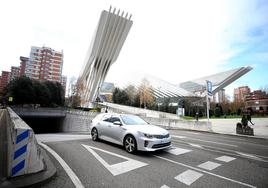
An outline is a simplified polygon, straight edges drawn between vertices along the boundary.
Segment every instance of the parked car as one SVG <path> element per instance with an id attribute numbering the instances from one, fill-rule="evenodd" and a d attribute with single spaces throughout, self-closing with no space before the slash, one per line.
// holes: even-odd
<path id="1" fill-rule="evenodd" d="M 92 120 L 91 131 L 92 140 L 95 141 L 101 139 L 124 146 L 125 150 L 130 153 L 134 153 L 136 150 L 149 151 L 153 151 L 168 148 L 171 146 L 171 137 L 168 131 L 164 129 L 154 125 L 148 123 L 138 116 L 126 114 L 121 114 L 103 113 L 98 115 Z"/>

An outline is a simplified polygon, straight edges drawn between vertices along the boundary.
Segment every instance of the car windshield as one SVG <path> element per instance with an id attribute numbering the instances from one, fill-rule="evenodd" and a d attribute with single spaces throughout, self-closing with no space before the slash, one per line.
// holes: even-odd
<path id="1" fill-rule="evenodd" d="M 121 115 L 121 118 L 124 124 L 129 125 L 144 125 L 148 124 L 148 123 L 139 117 L 138 116 L 130 115 Z"/>

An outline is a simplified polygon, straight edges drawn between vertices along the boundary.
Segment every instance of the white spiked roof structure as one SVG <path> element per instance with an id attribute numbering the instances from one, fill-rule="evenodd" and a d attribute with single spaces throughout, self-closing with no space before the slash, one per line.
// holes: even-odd
<path id="1" fill-rule="evenodd" d="M 212 82 L 213 88 L 212 94 L 214 94 L 221 90 L 233 82 L 253 69 L 253 68 L 249 66 L 244 66 L 246 67 L 242 67 L 223 72 L 218 73 L 208 76 L 193 80 L 181 83 L 180 83 L 178 87 L 184 88 L 186 90 L 193 93 L 200 92 L 203 94 L 201 95 L 205 95 L 204 91 L 206 90 L 206 80 L 208 80 Z"/>
<path id="2" fill-rule="evenodd" d="M 125 41 L 131 27 L 133 23 L 131 20 L 131 15 L 122 11 L 114 9 L 112 11 L 112 7 L 110 7 L 109 11 L 102 11 L 96 31 L 93 37 L 91 45 L 86 55 L 85 61 L 80 74 L 79 81 L 83 84 L 84 91 L 81 97 L 81 106 L 88 107 L 90 103 L 95 101 L 97 97 L 99 89 L 103 82 L 111 66 L 116 60 Z"/>
<path id="3" fill-rule="evenodd" d="M 124 77 L 124 83 L 120 86 L 125 89 L 128 85 L 132 85 L 139 88 L 142 83 L 142 79 L 146 79 L 148 81 L 151 88 L 151 91 L 156 98 L 181 97 L 204 97 L 206 93 L 206 80 L 212 81 L 213 89 L 212 93 L 215 94 L 251 70 L 252 70 L 252 67 L 246 66 L 218 73 L 204 77 L 185 82 L 178 84 L 180 85 L 175 85 L 151 75 L 142 74 L 140 75 L 136 72 L 134 76 L 127 75 L 131 78 Z"/>

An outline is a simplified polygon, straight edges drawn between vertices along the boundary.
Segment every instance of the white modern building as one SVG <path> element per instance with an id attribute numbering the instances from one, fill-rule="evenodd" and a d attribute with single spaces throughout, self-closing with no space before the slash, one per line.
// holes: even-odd
<path id="1" fill-rule="evenodd" d="M 84 65 L 82 68 L 78 81 L 84 87 L 82 87 L 84 91 L 81 97 L 81 106 L 85 107 L 89 107 L 95 101 L 98 96 L 100 88 L 105 79 L 110 67 L 116 60 L 125 41 L 131 27 L 133 23 L 131 20 L 131 15 L 123 11 L 112 9 L 111 6 L 109 11 L 102 11 L 96 31 L 93 37 L 91 45 L 88 50 L 85 60 Z"/>
<path id="2" fill-rule="evenodd" d="M 138 89 L 141 84 L 143 79 L 146 79 L 149 83 L 152 89 L 151 91 L 154 96 L 158 99 L 169 98 L 174 98 L 175 101 L 182 97 L 193 97 L 202 98 L 206 96 L 206 80 L 212 81 L 212 93 L 214 96 L 215 102 L 223 102 L 225 94 L 224 88 L 250 71 L 253 67 L 246 66 L 218 73 L 200 78 L 184 82 L 176 85 L 160 79 L 154 76 L 148 75 L 138 74 L 125 76 L 121 79 L 125 83 L 115 83 L 118 87 L 124 88 L 128 86 L 128 85 L 132 85 Z"/>

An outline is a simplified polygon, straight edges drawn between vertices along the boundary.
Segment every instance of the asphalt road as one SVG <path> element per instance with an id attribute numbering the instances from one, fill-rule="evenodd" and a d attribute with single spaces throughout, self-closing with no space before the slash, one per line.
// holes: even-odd
<path id="1" fill-rule="evenodd" d="M 94 142 L 91 140 L 89 135 L 68 135 L 64 134 L 56 135 L 36 135 L 40 140 L 62 158 L 66 165 L 61 164 L 50 152 L 47 152 L 57 169 L 57 175 L 50 181 L 38 187 L 50 188 L 59 187 L 90 187 L 94 188 L 105 187 L 135 187 L 139 188 L 148 187 L 156 188 L 193 187 L 268 187 L 268 140 L 224 135 L 198 132 L 192 131 L 183 131 L 177 130 L 170 132 L 172 136 L 173 149 L 149 153 L 147 152 L 139 152 L 135 155 L 126 153 L 122 147 L 102 141 Z"/>

